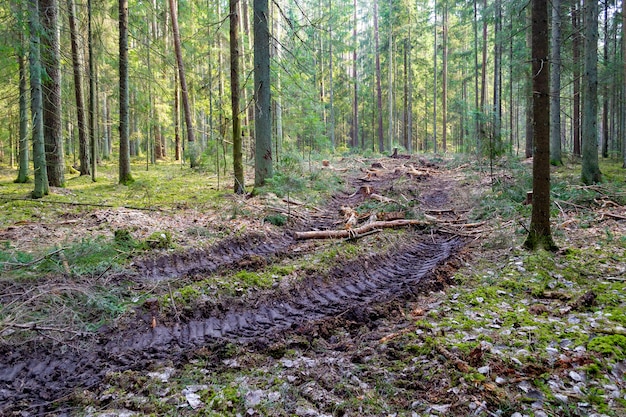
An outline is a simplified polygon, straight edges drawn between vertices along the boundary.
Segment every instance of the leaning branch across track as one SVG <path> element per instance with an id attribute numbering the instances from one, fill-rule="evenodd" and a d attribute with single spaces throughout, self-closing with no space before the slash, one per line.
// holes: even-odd
<path id="1" fill-rule="evenodd" d="M 315 231 L 295 232 L 295 238 L 299 240 L 310 239 L 322 239 L 345 238 L 356 238 L 361 235 L 376 229 L 391 228 L 411 226 L 427 227 L 432 225 L 433 223 L 429 221 L 418 220 L 414 219 L 398 219 L 400 220 L 384 221 L 374 221 L 353 229 L 339 230 L 327 230 Z"/>

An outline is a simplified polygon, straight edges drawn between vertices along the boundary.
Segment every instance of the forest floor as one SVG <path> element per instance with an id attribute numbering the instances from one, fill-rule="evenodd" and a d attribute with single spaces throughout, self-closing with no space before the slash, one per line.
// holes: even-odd
<path id="1" fill-rule="evenodd" d="M 553 253 L 522 250 L 532 206 L 522 204 L 530 187 L 530 164 L 503 158 L 491 168 L 482 161 L 403 155 L 398 158 L 342 158 L 304 163 L 296 159 L 282 161 L 285 171 L 255 196 L 235 196 L 208 174 L 165 164 L 144 173 L 135 167 L 136 183 L 126 188 L 115 183 L 115 167 L 103 168 L 98 182 L 75 176 L 41 202 L 25 201 L 32 186 L 11 183 L 14 171 L 2 167 L 0 174 L 0 377 L 0 415 L 13 416 L 188 416 L 626 416 L 626 176 L 616 161 L 603 163 L 606 182 L 596 186 L 580 186 L 576 163 L 553 170 L 553 234 L 560 251 Z M 307 239 L 303 232 L 332 235 L 333 239 Z"/>

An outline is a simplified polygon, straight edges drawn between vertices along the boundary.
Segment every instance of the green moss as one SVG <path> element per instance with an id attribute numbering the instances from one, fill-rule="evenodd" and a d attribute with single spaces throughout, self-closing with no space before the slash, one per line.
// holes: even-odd
<path id="1" fill-rule="evenodd" d="M 606 335 L 604 336 L 600 336 L 593 339 L 588 343 L 588 349 L 602 354 L 607 356 L 611 356 L 618 360 L 622 360 L 626 359 L 626 336 L 622 335 Z"/>

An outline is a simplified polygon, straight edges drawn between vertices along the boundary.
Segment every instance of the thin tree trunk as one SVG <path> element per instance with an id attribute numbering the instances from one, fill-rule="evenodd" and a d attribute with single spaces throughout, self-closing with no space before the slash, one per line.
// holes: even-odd
<path id="1" fill-rule="evenodd" d="M 40 20 L 38 6 L 38 0 L 28 0 L 29 12 L 30 45 L 29 58 L 31 98 L 32 134 L 34 173 L 34 189 L 31 196 L 36 199 L 41 198 L 49 192 L 46 163 L 44 137 L 43 114 L 43 102 L 41 77 L 41 71 L 42 67 L 40 49 Z"/>
<path id="2" fill-rule="evenodd" d="M 548 57 L 549 53 L 548 36 L 548 0 L 532 0 L 532 54 L 533 94 L 533 112 L 535 148 L 533 163 L 533 193 L 532 210 L 530 230 L 524 246 L 530 249 L 543 248 L 554 251 L 555 245 L 551 237 L 550 222 L 550 95 Z"/>
<path id="3" fill-rule="evenodd" d="M 129 85 L 128 62 L 128 0 L 119 0 L 119 8 L 118 12 L 119 16 L 119 92 L 120 96 L 119 101 L 119 133 L 120 139 L 119 152 L 119 183 L 125 185 L 132 183 L 133 179 L 131 174 L 129 132 L 129 112 L 130 102 Z"/>
<path id="4" fill-rule="evenodd" d="M 91 177 L 93 182 L 95 182 L 97 174 L 98 150 L 97 136 L 96 99 L 97 94 L 96 89 L 96 75 L 94 55 L 92 22 L 93 18 L 92 0 L 88 0 L 87 4 L 88 10 L 88 47 L 89 59 L 88 63 L 89 67 L 89 83 L 90 87 L 89 92 L 89 133 L 91 156 Z"/>
<path id="5" fill-rule="evenodd" d="M 407 95 L 408 95 L 407 110 L 406 110 L 408 115 L 407 122 L 407 135 L 408 137 L 407 150 L 409 154 L 413 154 L 413 109 L 412 86 L 413 82 L 411 66 L 411 53 L 412 47 L 411 28 L 409 25 L 408 32 L 408 58 L 407 69 L 408 73 L 407 78 L 407 84 L 408 88 Z"/>
<path id="6" fill-rule="evenodd" d="M 597 53 L 598 31 L 598 3 L 593 1 L 585 2 L 585 28 L 584 45 L 585 55 L 584 60 L 583 99 L 583 115 L 584 113 L 582 128 L 582 169 L 581 176 L 583 183 L 590 185 L 601 181 L 601 174 L 598 163 L 598 142 L 597 119 L 598 103 L 597 90 L 598 86 L 597 73 Z"/>
<path id="7" fill-rule="evenodd" d="M 336 147 L 335 126 L 334 96 L 333 66 L 333 43 L 332 40 L 329 44 L 329 107 L 330 117 L 328 129 L 331 145 L 331 150 L 333 153 Z M 329 39 L 333 40 L 333 28 L 331 20 L 329 18 L 329 25 L 328 29 L 329 33 Z M 332 14 L 332 0 L 328 1 L 329 14 L 333 15 Z M 278 136 L 276 140 L 281 140 Z"/>
<path id="8" fill-rule="evenodd" d="M 181 158 L 181 148 L 180 125 L 180 104 L 179 102 L 180 96 L 178 80 L 178 76 L 176 72 L 174 72 L 174 96 L 173 115 L 175 143 L 175 160 L 180 162 Z"/>
<path id="9" fill-rule="evenodd" d="M 379 39 L 378 16 L 378 0 L 374 0 L 374 25 L 375 47 L 375 61 L 377 101 L 377 108 L 378 112 L 377 117 L 378 127 L 377 125 L 379 152 L 383 153 L 385 149 L 383 133 L 382 98 L 381 75 L 380 64 Z"/>
<path id="10" fill-rule="evenodd" d="M 19 168 L 16 183 L 25 183 L 29 181 L 29 152 L 28 129 L 28 101 L 27 78 L 26 63 L 23 51 L 25 45 L 23 32 L 20 32 L 20 39 L 21 47 L 18 54 L 19 82 Z"/>
<path id="11" fill-rule="evenodd" d="M 525 157 L 529 158 L 533 156 L 534 150 L 533 148 L 534 144 L 533 113 L 533 104 L 532 100 L 533 96 L 533 87 L 532 83 L 533 75 L 531 71 L 526 78 L 525 86 L 526 106 L 525 110 L 526 118 L 525 130 L 526 134 L 525 149 Z M 530 11 L 527 16 L 529 23 L 526 33 L 527 46 L 532 50 L 532 17 Z"/>
<path id="12" fill-rule="evenodd" d="M 353 25 L 353 49 L 352 70 L 353 86 L 352 131 L 352 147 L 358 147 L 358 97 L 357 74 L 357 50 L 358 46 L 357 33 L 357 1 L 354 0 L 353 5 L 353 16 L 354 20 Z"/>
<path id="13" fill-rule="evenodd" d="M 562 165 L 561 146 L 561 121 L 560 112 L 561 66 L 560 48 L 561 46 L 561 28 L 560 5 L 560 0 L 552 0 L 551 6 L 552 12 L 551 53 L 551 82 L 550 89 L 551 93 L 550 108 L 551 120 L 550 124 L 551 152 L 550 159 L 552 165 Z"/>
<path id="14" fill-rule="evenodd" d="M 393 0 L 389 0 L 389 23 L 388 56 L 388 140 L 389 150 L 393 149 L 394 137 L 394 128 L 393 105 L 393 73 L 394 69 L 393 52 Z"/>
<path id="15" fill-rule="evenodd" d="M 609 89 L 608 82 L 604 83 L 603 92 L 602 121 L 602 158 L 608 158 L 609 143 L 608 115 L 609 117 Z M 609 54 L 608 49 L 609 45 L 608 22 L 608 1 L 604 1 L 604 39 L 603 52 L 604 64 L 608 66 Z"/>
<path id="16" fill-rule="evenodd" d="M 65 170 L 62 130 L 61 83 L 60 56 L 60 32 L 58 18 L 59 7 L 57 0 L 40 0 L 39 4 L 43 33 L 41 48 L 41 60 L 46 76 L 42 78 L 43 120 L 46 164 L 48 181 L 50 186 L 62 187 L 66 184 L 64 174 Z"/>
<path id="17" fill-rule="evenodd" d="M 74 88 L 75 94 L 78 131 L 79 153 L 79 169 L 80 175 L 90 175 L 90 158 L 88 149 L 88 129 L 83 89 L 83 79 L 82 60 L 80 54 L 80 48 L 78 42 L 78 34 L 75 15 L 75 5 L 74 0 L 68 0 L 68 16 L 70 32 L 71 45 L 73 68 Z"/>
<path id="18" fill-rule="evenodd" d="M 409 148 L 409 136 L 408 131 L 409 125 L 408 116 L 409 114 L 408 109 L 409 109 L 408 98 L 408 43 L 405 38 L 403 48 L 403 106 L 404 110 L 403 115 L 403 120 L 402 143 L 403 147 L 408 150 Z"/>
<path id="19" fill-rule="evenodd" d="M 433 34 L 434 38 L 433 57 L 433 67 L 434 65 L 433 74 L 433 149 L 434 153 L 438 153 L 437 138 L 437 72 L 437 51 L 438 45 L 437 38 L 437 0 L 435 0 L 434 5 L 434 23 Z"/>
<path id="20" fill-rule="evenodd" d="M 502 89 L 502 23 L 502 4 L 501 0 L 496 0 L 494 5 L 495 11 L 494 40 L 494 66 L 493 116 L 493 131 L 491 140 L 492 142 L 492 152 L 501 152 L 501 143 Z"/>
<path id="21" fill-rule="evenodd" d="M 580 75 L 580 46 L 581 38 L 579 20 L 580 22 L 580 14 L 578 8 L 579 3 L 577 0 L 571 9 L 573 38 L 572 43 L 573 75 L 573 108 L 572 112 L 573 140 L 573 152 L 574 156 L 581 156 L 581 121 L 580 104 L 581 100 L 580 87 L 581 76 Z"/>
<path id="22" fill-rule="evenodd" d="M 478 0 L 473 0 L 473 17 L 474 51 L 474 105 L 475 119 L 474 123 L 476 143 L 476 150 L 479 155 L 482 153 L 481 145 L 480 130 L 481 125 L 480 118 L 479 87 L 479 72 L 478 55 L 479 51 L 478 44 L 478 8 L 477 4 Z"/>
<path id="23" fill-rule="evenodd" d="M 268 0 L 254 0 L 253 6 L 254 12 L 253 28 L 254 34 L 254 77 L 256 106 L 255 125 L 256 142 L 255 163 L 255 186 L 263 186 L 267 179 L 273 177 L 272 137 L 270 80 L 270 64 L 268 10 Z"/>
<path id="24" fill-rule="evenodd" d="M 624 64 L 622 70 L 623 68 L 622 79 L 622 98 L 623 98 L 626 93 L 626 1 L 622 1 L 622 60 Z M 624 101 L 622 100 L 622 113 L 621 111 L 622 121 L 621 125 L 622 127 L 622 157 L 624 161 L 622 165 L 623 168 L 626 168 L 626 132 L 624 132 L 624 127 L 626 127 L 626 105 L 624 105 Z"/>
<path id="25" fill-rule="evenodd" d="M 195 141 L 195 133 L 194 133 L 191 110 L 183 60 L 181 41 L 178 23 L 177 13 L 177 9 L 175 4 L 175 0 L 169 0 L 170 13 L 174 42 L 175 52 L 180 83 L 183 108 L 187 133 L 188 151 L 190 158 L 190 167 L 195 168 L 197 164 L 197 151 Z"/>
<path id="26" fill-rule="evenodd" d="M 447 41 L 448 33 L 448 29 L 447 2 L 444 0 L 444 5 L 442 27 L 442 46 L 443 50 L 442 65 L 442 151 L 444 154 L 447 150 L 447 126 L 448 122 L 447 117 L 447 104 L 448 82 L 448 39 Z"/>
<path id="27" fill-rule="evenodd" d="M 234 192 L 241 195 L 245 192 L 241 131 L 240 108 L 239 63 L 239 48 L 238 29 L 239 23 L 238 4 L 238 0 L 229 0 L 230 24 L 230 35 L 231 99 L 232 125 L 233 155 L 234 185 Z"/>

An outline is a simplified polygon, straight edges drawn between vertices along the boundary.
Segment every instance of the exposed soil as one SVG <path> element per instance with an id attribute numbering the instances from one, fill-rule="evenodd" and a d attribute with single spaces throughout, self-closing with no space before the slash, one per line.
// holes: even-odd
<path id="1" fill-rule="evenodd" d="M 327 273 L 309 275 L 296 283 L 238 299 L 231 297 L 222 299 L 190 315 L 174 317 L 160 314 L 158 305 L 147 303 L 134 316 L 118 321 L 115 326 L 101 329 L 95 342 L 86 340 L 81 347 L 43 344 L 14 347 L 4 346 L 0 360 L 0 413 L 4 415 L 65 415 L 72 412 L 70 402 L 80 391 L 99 392 L 108 376 L 116 372 L 158 368 L 164 364 L 181 367 L 197 354 L 198 349 L 208 349 L 219 356 L 220 346 L 233 343 L 262 354 L 276 355 L 277 346 L 287 346 L 303 337 L 311 343 L 318 339 L 337 346 L 336 330 L 344 327 L 376 329 L 387 315 L 397 311 L 397 300 L 413 299 L 418 295 L 443 288 L 448 274 L 445 265 L 452 259 L 457 259 L 465 242 L 461 237 L 432 228 L 426 231 L 411 228 L 399 242 L 384 249 L 377 249 L 375 240 L 370 241 L 371 254 L 361 259 L 341 262 Z M 336 195 L 322 208 L 308 213 L 282 233 L 252 231 L 236 238 L 228 238 L 206 249 L 192 248 L 181 252 L 137 259 L 129 270 L 109 274 L 106 282 L 133 281 L 140 286 L 176 279 L 196 279 L 224 270 L 252 270 L 283 259 L 295 259 L 317 249 L 313 243 L 294 240 L 292 233 L 298 230 L 321 230 L 341 227 L 343 220 L 337 209 L 343 206 L 357 207 L 369 197 L 369 193 L 347 192 Z M 424 210 L 435 210 L 441 217 L 465 210 L 460 184 L 453 177 L 440 178 L 436 168 L 430 167 L 418 176 L 406 175 L 406 160 L 387 160 L 385 169 L 370 171 L 366 179 L 360 174 L 348 179 L 348 191 L 366 185 L 380 194 L 404 199 L 404 203 L 419 205 Z M 61 228 L 97 221 L 102 211 L 62 224 Z M 29 224 L 29 239 L 37 239 L 37 230 L 50 238 L 50 226 Z M 363 355 L 349 346 L 355 342 L 342 341 L 348 355 Z M 17 226 L 3 232 L 16 238 L 20 232 Z M 163 223 L 157 221 L 158 227 L 163 230 Z"/>

